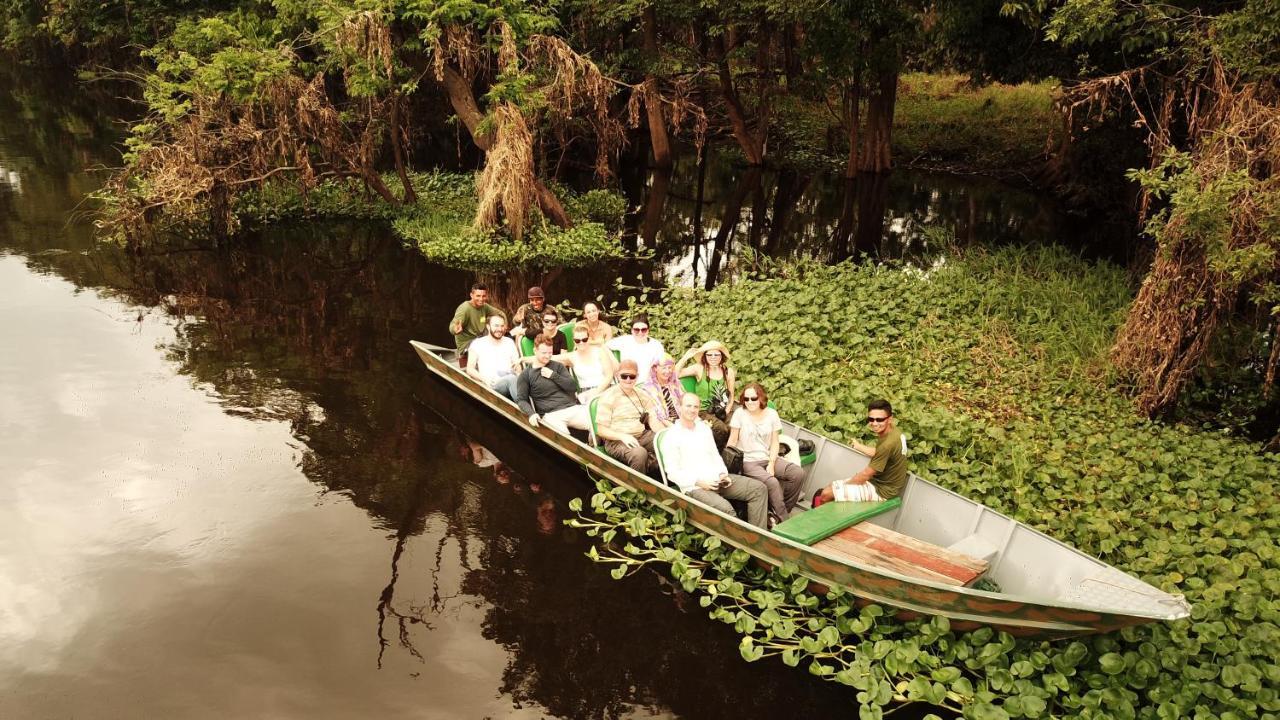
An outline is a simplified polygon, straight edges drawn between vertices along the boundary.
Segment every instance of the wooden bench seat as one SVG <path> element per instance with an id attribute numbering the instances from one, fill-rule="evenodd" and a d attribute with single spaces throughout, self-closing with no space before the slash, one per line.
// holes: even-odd
<path id="1" fill-rule="evenodd" d="M 958 586 L 969 585 L 988 569 L 987 562 L 934 545 L 870 523 L 862 523 L 847 528 L 812 545 L 832 555 L 846 558 L 908 576 Z"/>

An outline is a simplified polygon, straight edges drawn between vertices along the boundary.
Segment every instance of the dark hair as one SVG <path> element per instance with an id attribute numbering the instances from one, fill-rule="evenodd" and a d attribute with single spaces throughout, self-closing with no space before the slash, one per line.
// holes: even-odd
<path id="1" fill-rule="evenodd" d="M 889 401 L 882 399 L 877 399 L 872 401 L 868 405 L 868 411 L 873 410 L 884 410 L 889 417 L 893 415 L 892 407 Z"/>
<path id="2" fill-rule="evenodd" d="M 648 326 L 652 325 L 646 312 L 639 312 L 631 318 L 630 326 L 633 326 L 638 323 L 642 323 Z"/>
<path id="3" fill-rule="evenodd" d="M 550 346 L 554 348 L 554 344 L 553 339 L 541 335 L 536 338 L 534 342 L 535 348 L 545 345 Z"/>
<path id="4" fill-rule="evenodd" d="M 583 303 L 582 309 L 582 313 L 584 316 L 587 306 L 594 306 L 601 315 L 604 314 L 603 310 L 600 305 L 600 304 L 594 301 L 587 301 Z"/>
<path id="5" fill-rule="evenodd" d="M 766 406 L 767 400 L 767 394 L 763 386 L 755 382 L 746 384 L 740 393 L 738 402 L 745 407 L 743 397 L 746 391 L 755 388 L 762 410 Z"/>
<path id="6" fill-rule="evenodd" d="M 484 291 L 488 291 L 487 285 L 481 282 L 476 282 L 471 286 L 470 291 L 473 292 L 479 290 Z"/>

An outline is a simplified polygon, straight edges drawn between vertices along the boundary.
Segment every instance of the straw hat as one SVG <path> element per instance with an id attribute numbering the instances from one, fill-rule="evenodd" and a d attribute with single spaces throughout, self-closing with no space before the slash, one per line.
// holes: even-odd
<path id="1" fill-rule="evenodd" d="M 730 358 L 730 353 L 728 349 L 724 344 L 717 340 L 710 340 L 703 343 L 695 352 L 693 356 L 694 361 L 701 364 L 705 353 L 712 350 L 717 350 L 722 353 L 722 364 L 727 364 Z"/>

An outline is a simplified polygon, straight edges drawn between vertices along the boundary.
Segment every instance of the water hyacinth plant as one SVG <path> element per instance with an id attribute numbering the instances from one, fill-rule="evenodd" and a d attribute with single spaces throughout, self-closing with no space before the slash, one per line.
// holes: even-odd
<path id="1" fill-rule="evenodd" d="M 1192 619 L 1067 642 L 1020 641 L 985 630 L 956 634 L 941 620 L 896 621 L 880 608 L 859 608 L 843 593 L 818 598 L 785 567 L 770 574 L 674 517 L 617 489 L 602 487 L 578 522 L 599 539 L 591 557 L 613 565 L 616 576 L 659 563 L 714 616 L 742 632 L 744 659 L 776 657 L 828 679 L 852 685 L 864 718 L 902 701 L 934 703 L 973 718 L 1035 717 L 1280 718 L 1280 667 L 1277 662 L 1280 510 L 1275 491 L 1280 458 L 1223 431 L 1154 423 L 1140 417 L 1109 371 L 1104 354 L 1132 295 L 1119 269 L 1087 263 L 1056 249 L 1010 249 L 946 260 L 925 271 L 874 265 L 796 266 L 773 278 L 756 278 L 704 292 L 672 289 L 649 311 L 669 347 L 677 348 L 714 337 L 732 347 L 740 378 L 763 382 L 784 418 L 844 441 L 860 437 L 862 409 L 874 397 L 888 397 L 911 444 L 912 471 L 1052 535 L 1193 603 Z"/>

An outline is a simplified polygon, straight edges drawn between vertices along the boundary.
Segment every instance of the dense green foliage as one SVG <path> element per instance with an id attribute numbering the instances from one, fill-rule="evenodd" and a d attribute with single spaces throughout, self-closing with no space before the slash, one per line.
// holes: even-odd
<path id="1" fill-rule="evenodd" d="M 942 262 L 928 270 L 879 266 L 800 267 L 784 278 L 751 280 L 705 293 L 673 289 L 650 313 L 655 330 L 673 351 L 715 337 L 731 346 L 740 378 L 762 381 L 785 418 L 840 439 L 859 438 L 866 401 L 889 398 L 912 445 L 912 471 L 1023 521 L 1171 592 L 1183 592 L 1194 605 L 1191 620 L 1145 626 L 1077 643 L 1018 643 L 986 633 L 950 634 L 942 627 L 855 616 L 835 597 L 816 631 L 833 622 L 846 639 L 849 662 L 879 664 L 890 686 L 858 697 L 865 706 L 886 704 L 899 680 L 915 686 L 909 698 L 934 701 L 939 690 L 915 681 L 938 668 L 963 665 L 963 673 L 934 675 L 970 717 L 1039 716 L 1205 718 L 1273 716 L 1280 711 L 1280 669 L 1272 652 L 1280 637 L 1275 599 L 1280 588 L 1280 508 L 1275 491 L 1280 458 L 1224 434 L 1153 423 L 1139 418 L 1106 374 L 1105 350 L 1130 298 L 1120 271 L 1049 250 L 1006 250 Z M 746 609 L 758 618 L 752 625 L 716 612 L 751 636 L 753 648 L 790 640 L 759 618 L 768 605 L 752 600 Z M 657 521 L 638 499 L 626 499 L 622 528 Z M 718 567 L 706 538 L 672 545 Z M 793 591 L 778 602 L 794 610 L 815 602 Z"/>
<path id="2" fill-rule="evenodd" d="M 273 185 L 240 197 L 235 209 L 244 222 L 262 223 L 305 218 L 358 218 L 388 221 L 398 236 L 437 264 L 480 272 L 499 272 L 515 266 L 533 268 L 582 267 L 621 257 L 624 253 L 618 239 L 626 202 L 616 194 L 598 189 L 577 195 L 564 190 L 566 209 L 576 225 L 565 230 L 543 221 L 519 241 L 512 241 L 495 233 L 476 230 L 471 224 L 476 211 L 475 176 L 467 173 L 434 172 L 409 174 L 418 201 L 396 206 L 368 193 L 360 182 L 353 179 L 325 181 L 304 196 L 292 184 Z"/>

